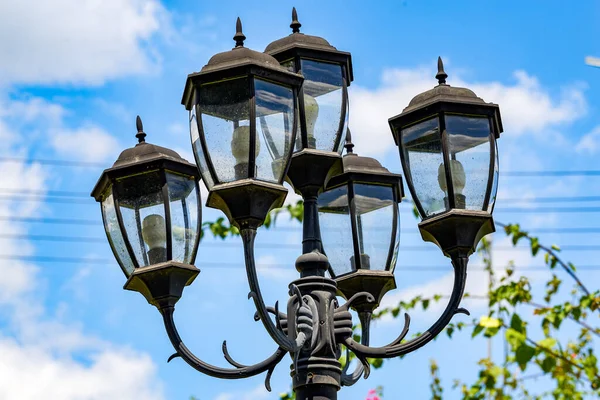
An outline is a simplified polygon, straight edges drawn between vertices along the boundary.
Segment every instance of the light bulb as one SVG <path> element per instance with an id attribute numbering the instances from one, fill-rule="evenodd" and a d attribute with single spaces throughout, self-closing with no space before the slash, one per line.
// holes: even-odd
<path id="1" fill-rule="evenodd" d="M 462 193 L 466 183 L 466 177 L 463 165 L 457 160 L 450 160 L 451 173 L 454 190 L 454 195 L 462 195 Z M 438 180 L 439 186 L 441 190 L 447 193 L 447 186 L 445 170 L 443 162 L 438 168 Z"/>
<path id="2" fill-rule="evenodd" d="M 315 98 L 307 94 L 304 94 L 304 106 L 306 125 L 309 147 L 316 147 L 315 139 L 314 134 L 315 127 L 319 112 L 319 107 L 318 103 Z"/>
<path id="3" fill-rule="evenodd" d="M 232 137 L 231 146 L 231 150 L 234 157 L 236 161 L 236 165 L 243 164 L 247 164 L 249 161 L 250 139 L 250 127 L 246 125 L 240 126 L 234 129 Z M 260 140 L 256 140 L 255 149 L 255 156 L 258 157 L 260 150 Z"/>
<path id="4" fill-rule="evenodd" d="M 145 217 L 142 224 L 142 236 L 144 241 L 148 246 L 150 250 L 158 248 L 166 248 L 166 236 L 165 221 L 163 216 L 157 214 L 153 214 Z"/>

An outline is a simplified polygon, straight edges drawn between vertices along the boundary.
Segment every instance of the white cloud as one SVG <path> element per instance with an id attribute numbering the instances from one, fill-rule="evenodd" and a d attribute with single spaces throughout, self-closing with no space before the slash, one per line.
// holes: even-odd
<path id="1" fill-rule="evenodd" d="M 475 91 L 477 95 L 486 101 L 490 101 L 500 105 L 505 130 L 512 135 L 518 135 L 530 133 L 547 133 L 547 130 L 559 125 L 577 120 L 587 112 L 587 106 L 581 85 L 573 85 L 563 88 L 559 97 L 554 99 L 547 89 L 542 86 L 536 77 L 529 75 L 524 71 L 516 71 L 513 76 L 517 82 L 513 85 L 505 85 L 497 82 L 469 84 L 460 82 Z"/>
<path id="2" fill-rule="evenodd" d="M 163 400 L 161 385 L 155 379 L 156 369 L 149 357 L 140 355 L 131 351 L 108 349 L 91 356 L 89 366 L 68 357 L 56 357 L 48 350 L 32 345 L 22 345 L 13 339 L 3 337 L 0 341 L 0 351 L 2 355 L 0 362 L 0 398 L 28 400 L 47 398 L 55 400 L 73 400 L 80 399 L 93 400 L 116 399 L 132 399 Z"/>
<path id="3" fill-rule="evenodd" d="M 84 122 L 74 127 L 67 126 L 66 119 L 72 112 L 58 104 L 39 97 L 30 97 L 16 100 L 8 98 L 4 99 L 0 98 L 0 137 L 5 145 L 0 148 L 0 154 L 9 154 L 14 157 L 22 156 L 26 157 L 27 147 L 41 138 L 39 144 L 48 145 L 60 156 L 73 160 L 81 160 L 90 162 L 105 161 L 114 161 L 122 148 L 117 139 L 95 123 L 91 122 Z M 21 188 L 22 182 L 16 182 L 17 188 Z M 4 181 L 2 186 L 7 187 Z"/>
<path id="4" fill-rule="evenodd" d="M 505 131 L 512 136 L 543 133 L 547 135 L 549 130 L 555 129 L 558 125 L 568 123 L 581 117 L 587 109 L 582 87 L 577 85 L 564 88 L 559 96 L 554 96 L 533 77 L 522 71 L 515 71 L 514 76 L 515 81 L 512 85 L 495 82 L 466 82 L 455 76 L 451 76 L 448 83 L 454 86 L 467 87 L 475 91 L 478 96 L 489 102 L 500 104 Z M 381 155 L 396 149 L 387 121 L 402 111 L 414 96 L 433 87 L 435 83 L 433 77 L 435 73 L 432 68 L 419 67 L 411 69 L 388 69 L 383 72 L 380 87 L 373 90 L 356 85 L 351 86 L 350 103 L 350 125 L 358 153 L 373 156 Z"/>
<path id="5" fill-rule="evenodd" d="M 295 269 L 291 268 L 286 268 L 281 264 L 281 260 L 274 256 L 269 254 L 259 257 L 256 261 L 256 265 L 257 271 L 260 275 L 274 280 L 283 281 L 287 283 L 292 281 L 297 278 L 298 275 Z"/>
<path id="6" fill-rule="evenodd" d="M 57 307 L 56 316 L 51 316 L 43 303 L 44 284 L 39 267 L 27 262 L 13 260 L 0 263 L 0 311 L 4 322 L 0 335 L 0 399 L 32 400 L 42 398 L 61 400 L 137 399 L 160 400 L 165 399 L 161 383 L 157 376 L 156 366 L 148 355 L 137 352 L 127 347 L 113 345 L 99 337 L 87 334 L 78 323 L 62 321 L 61 306 Z M 12 140 L 3 150 L 12 155 L 15 150 L 24 147 L 31 138 L 21 134 L 19 123 L 30 121 L 32 129 L 40 129 L 46 122 L 37 120 L 43 113 L 44 107 L 49 113 L 45 117 L 57 125 L 62 122 L 63 108 L 50 106 L 39 98 L 30 101 L 0 103 L 0 125 L 13 133 Z M 27 164 L 20 162 L 1 162 L 2 189 L 36 190 L 44 193 L 48 187 L 46 170 L 37 164 Z M 0 216 L 32 217 L 43 213 L 43 196 L 33 201 L 0 201 Z M 0 240 L 0 254 L 22 256 L 35 255 L 35 248 L 27 241 L 14 238 Z M 19 222 L 0 220 L 0 231 L 18 235 L 27 234 L 28 228 Z"/>
<path id="7" fill-rule="evenodd" d="M 580 153 L 587 153 L 592 155 L 598 153 L 600 150 L 600 126 L 596 126 L 593 130 L 582 137 L 576 146 L 576 151 Z"/>
<path id="8" fill-rule="evenodd" d="M 0 1 L 0 54 L 4 55 L 0 68 L 0 78 L 6 83 L 36 84 L 73 83 L 98 85 L 108 79 L 151 71 L 156 66 L 156 56 L 150 46 L 149 41 L 155 33 L 168 28 L 168 14 L 158 0 L 77 0 L 36 1 L 34 8 L 30 2 L 16 1 Z"/>
<path id="9" fill-rule="evenodd" d="M 57 153 L 70 159 L 81 160 L 92 162 L 108 160 L 112 161 L 117 158 L 121 147 L 115 137 L 111 135 L 98 126 L 90 125 L 85 125 L 75 129 L 57 128 L 50 131 L 50 143 Z"/>
<path id="10" fill-rule="evenodd" d="M 219 394 L 214 400 L 259 400 L 268 399 L 274 396 L 268 392 L 262 384 L 252 390 L 248 391 L 233 393 L 228 392 Z"/>

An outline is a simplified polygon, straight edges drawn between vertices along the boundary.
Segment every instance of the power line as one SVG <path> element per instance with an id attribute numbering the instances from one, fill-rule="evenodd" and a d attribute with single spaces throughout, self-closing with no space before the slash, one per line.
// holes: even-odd
<path id="1" fill-rule="evenodd" d="M 92 162 L 69 160 L 41 159 L 33 158 L 5 157 L 0 157 L 0 161 L 9 162 L 21 163 L 25 163 L 29 164 L 34 163 L 45 165 L 65 167 L 71 167 L 106 168 L 110 166 L 106 163 Z"/>
<path id="2" fill-rule="evenodd" d="M 39 241 L 61 242 L 74 243 L 106 243 L 106 238 L 102 237 L 59 236 L 57 235 L 38 235 L 16 234 L 0 234 L 0 239 L 9 239 Z M 255 248 L 272 249 L 300 249 L 301 244 L 269 243 L 259 243 L 255 243 Z M 563 245 L 560 250 L 573 251 L 600 251 L 600 245 Z M 225 242 L 213 242 L 202 243 L 202 248 L 237 248 L 241 246 L 241 243 Z M 400 250 L 407 251 L 430 251 L 432 247 L 426 245 L 404 246 L 400 245 Z M 492 249 L 496 251 L 511 251 L 516 250 L 521 251 L 530 250 L 530 247 L 524 246 L 515 247 L 511 246 L 496 246 Z M 386 245 L 376 246 L 378 248 L 387 248 L 390 247 Z"/>
<path id="3" fill-rule="evenodd" d="M 0 216 L 0 221 L 18 222 L 25 223 L 32 223 L 66 225 L 96 226 L 100 227 L 102 225 L 100 220 L 88 219 L 49 218 L 30 217 Z M 600 227 L 571 227 L 567 228 L 543 228 L 535 229 L 535 233 L 554 233 L 559 234 L 566 233 L 577 234 L 600 233 Z M 301 233 L 301 227 L 293 227 L 287 226 L 283 227 L 277 226 L 273 226 L 276 230 Z M 400 234 L 419 234 L 419 231 L 415 229 L 403 229 Z M 32 239 L 35 240 L 45 240 L 43 239 Z"/>
<path id="4" fill-rule="evenodd" d="M 553 171 L 501 171 L 499 175 L 514 177 L 545 177 L 568 176 L 600 176 L 600 170 L 557 170 Z"/>
<path id="5" fill-rule="evenodd" d="M 4 189 L 0 188 L 0 201 L 42 201 L 52 203 L 60 203 L 71 204 L 73 203 L 95 205 L 96 204 L 87 192 L 61 191 L 50 191 L 46 192 L 38 190 L 32 190 Z M 521 203 L 525 204 L 540 203 L 559 203 L 600 202 L 600 196 L 574 196 L 570 197 L 550 197 L 528 198 L 499 198 L 496 202 L 509 203 Z M 404 199 L 402 203 L 407 203 L 412 204 L 411 199 Z"/>
<path id="6" fill-rule="evenodd" d="M 65 196 L 68 197 L 81 197 L 90 198 L 89 192 L 77 191 L 51 190 L 24 189 L 18 188 L 0 188 L 0 193 L 21 194 L 25 194 L 38 195 L 45 196 L 45 195 L 61 197 Z"/>
<path id="7" fill-rule="evenodd" d="M 8 162 L 31 163 L 36 163 L 44 165 L 67 167 L 85 167 L 106 168 L 110 165 L 108 163 L 67 160 L 46 159 L 30 158 L 8 157 L 0 157 L 0 161 Z M 500 171 L 500 175 L 514 177 L 528 177 L 561 176 L 600 176 L 600 170 L 557 170 L 553 171 Z"/>
<path id="8" fill-rule="evenodd" d="M 499 207 L 494 211 L 509 213 L 507 212 L 518 213 L 595 213 L 600 212 L 600 207 L 556 207 L 552 208 L 548 207 L 541 208 L 517 207 L 511 207 L 505 208 Z"/>
<path id="9" fill-rule="evenodd" d="M 0 201 L 18 201 L 22 202 L 27 201 L 40 201 L 46 203 L 73 204 L 97 205 L 96 204 L 91 197 L 89 199 L 77 198 L 55 197 L 49 196 L 34 195 L 18 196 L 6 196 L 0 194 Z"/>
<path id="10" fill-rule="evenodd" d="M 30 195 L 37 201 L 37 196 L 54 197 L 65 197 L 84 198 L 92 201 L 89 192 L 79 191 L 49 190 L 22 189 L 18 188 L 0 188 L 0 194 L 4 193 L 21 196 L 26 195 Z M 600 202 L 600 196 L 551 196 L 549 197 L 512 198 L 500 197 L 495 201 L 499 202 L 536 203 L 570 202 Z M 408 203 L 412 203 L 411 199 L 406 198 L 402 201 Z M 4 196 L 8 198 L 10 196 Z"/>
<path id="11" fill-rule="evenodd" d="M 93 264 L 116 264 L 115 260 L 108 258 L 86 257 L 39 256 L 23 255 L 0 254 L 0 259 L 7 260 L 55 263 L 82 264 L 82 263 Z M 408 265 L 406 266 L 400 266 L 394 270 L 397 271 L 424 272 L 439 271 L 451 271 L 453 267 L 449 266 L 427 265 L 423 266 L 417 265 Z M 246 267 L 241 263 L 210 262 L 205 264 L 198 263 L 198 268 L 231 268 L 242 269 Z M 267 264 L 257 264 L 258 271 L 266 271 L 266 269 L 285 269 L 293 271 L 293 263 L 287 264 L 280 264 L 271 263 Z M 546 266 L 526 266 L 528 267 L 515 266 L 514 270 L 541 271 L 545 271 L 551 269 Z M 600 270 L 600 265 L 577 266 L 578 271 L 593 271 Z M 486 271 L 486 266 L 473 265 L 468 267 L 470 271 Z"/>
<path id="12" fill-rule="evenodd" d="M 90 219 L 80 219 L 58 218 L 51 218 L 29 217 L 2 216 L 0 217 L 0 221 L 20 222 L 31 223 L 54 224 L 77 225 L 93 225 L 100 226 L 100 220 Z"/>

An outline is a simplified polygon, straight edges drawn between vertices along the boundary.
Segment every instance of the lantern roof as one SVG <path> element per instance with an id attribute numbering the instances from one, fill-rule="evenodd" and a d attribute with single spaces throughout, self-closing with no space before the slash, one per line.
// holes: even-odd
<path id="1" fill-rule="evenodd" d="M 331 168 L 325 181 L 325 190 L 344 184 L 349 181 L 356 181 L 364 183 L 393 185 L 395 189 L 398 201 L 404 197 L 402 181 L 402 175 L 391 173 L 387 168 L 383 167 L 379 161 L 373 158 L 360 156 L 352 151 L 354 145 L 351 140 L 351 133 L 349 128 L 347 132 L 345 147 L 348 153 L 342 158 L 342 162 Z"/>
<path id="2" fill-rule="evenodd" d="M 403 114 L 409 112 L 415 109 L 420 108 L 432 103 L 441 101 L 458 102 L 482 104 L 487 104 L 484 100 L 480 98 L 471 90 L 467 88 L 457 87 L 451 86 L 446 83 L 446 79 L 448 76 L 444 70 L 444 66 L 441 57 L 438 57 L 438 72 L 436 75 L 436 79 L 438 79 L 438 85 L 431 89 L 419 94 L 412 99 L 407 107 L 403 110 Z"/>
<path id="3" fill-rule="evenodd" d="M 328 51 L 337 51 L 337 49 L 331 45 L 328 41 L 321 37 L 309 35 L 300 32 L 300 28 L 302 25 L 298 20 L 297 12 L 294 6 L 292 12 L 292 22 L 289 27 L 292 28 L 292 34 L 286 37 L 271 42 L 265 49 L 265 53 L 277 53 L 288 48 L 298 46 L 302 47 L 319 48 Z"/>
<path id="4" fill-rule="evenodd" d="M 137 173 L 147 172 L 161 167 L 188 175 L 198 177 L 197 167 L 183 158 L 176 152 L 167 148 L 149 143 L 145 141 L 146 134 L 143 130 L 143 125 L 140 117 L 137 115 L 136 123 L 138 143 L 134 146 L 123 151 L 121 153 L 111 168 L 104 170 L 91 194 L 97 201 L 101 201 L 106 188 L 110 185 L 112 179 L 128 176 Z"/>
<path id="5" fill-rule="evenodd" d="M 240 76 L 249 72 L 248 68 L 261 69 L 254 72 L 262 76 L 269 77 L 277 76 L 290 84 L 300 85 L 303 79 L 301 75 L 292 72 L 281 66 L 278 60 L 271 55 L 257 51 L 244 47 L 244 41 L 246 38 L 242 31 L 242 24 L 239 16 L 236 22 L 236 33 L 233 38 L 236 43 L 235 47 L 228 51 L 219 53 L 211 57 L 208 62 L 200 71 L 188 75 L 182 100 L 182 104 L 189 110 L 192 106 L 190 101 L 193 94 L 192 88 L 194 83 L 204 83 L 226 79 L 236 75 Z"/>
<path id="6" fill-rule="evenodd" d="M 479 97 L 471 90 L 467 88 L 449 86 L 445 81 L 448 76 L 444 70 L 444 66 L 441 57 L 438 57 L 438 73 L 435 75 L 438 80 L 438 85 L 431 89 L 419 94 L 412 99 L 409 104 L 400 114 L 388 119 L 397 146 L 399 143 L 399 129 L 404 129 L 405 127 L 428 118 L 438 113 L 454 114 L 487 117 L 492 117 L 491 128 L 498 139 L 503 128 L 498 104 L 488 103 Z"/>
<path id="7" fill-rule="evenodd" d="M 318 36 L 308 35 L 300 32 L 301 23 L 299 22 L 295 7 L 293 7 L 292 14 L 292 22 L 290 26 L 292 29 L 292 34 L 274 41 L 269 44 L 265 49 L 265 53 L 275 57 L 281 62 L 293 57 L 295 52 L 300 54 L 300 56 L 308 56 L 317 59 L 321 57 L 328 59 L 333 58 L 331 61 L 339 62 L 343 64 L 346 70 L 347 76 L 347 83 L 348 87 L 353 80 L 353 72 L 351 58 L 351 53 L 340 51 L 329 43 L 326 39 Z"/>

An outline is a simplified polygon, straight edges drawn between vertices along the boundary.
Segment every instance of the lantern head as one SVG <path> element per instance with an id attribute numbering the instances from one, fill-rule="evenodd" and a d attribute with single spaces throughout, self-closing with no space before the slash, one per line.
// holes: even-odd
<path id="1" fill-rule="evenodd" d="M 393 271 L 396 264 L 399 242 L 399 218 L 398 205 L 403 197 L 402 176 L 391 173 L 373 158 L 359 156 L 353 152 L 348 130 L 348 140 L 346 146 L 349 152 L 343 158 L 340 168 L 332 168 L 327 178 L 324 190 L 318 197 L 319 216 L 323 246 L 331 266 L 330 273 L 337 282 L 339 294 L 348 299 L 357 293 L 367 291 L 374 296 L 376 303 L 356 302 L 357 311 L 372 311 L 379 303 L 385 293 L 396 287 Z"/>
<path id="2" fill-rule="evenodd" d="M 220 209 L 227 215 L 231 223 L 239 228 L 260 226 L 271 209 L 282 205 L 287 192 L 282 183 L 287 171 L 293 149 L 297 126 L 296 109 L 298 90 L 303 80 L 302 76 L 284 68 L 271 56 L 245 48 L 241 22 L 237 20 L 236 47 L 230 51 L 214 55 L 201 71 L 188 76 L 182 101 L 190 114 L 190 129 L 194 154 L 201 174 L 210 192 L 206 206 Z"/>
<path id="3" fill-rule="evenodd" d="M 388 120 L 399 149 L 405 177 L 415 204 L 423 221 L 419 226 L 424 239 L 438 244 L 446 255 L 457 252 L 470 254 L 483 236 L 494 231 L 492 216 L 498 186 L 498 158 L 496 140 L 502 131 L 502 124 L 498 105 L 485 102 L 469 89 L 454 87 L 446 84 L 447 75 L 439 57 L 437 78 L 439 83 L 436 87 L 416 96 L 401 114 Z"/>
<path id="4" fill-rule="evenodd" d="M 288 173 L 288 180 L 299 193 L 305 186 L 322 187 L 327 172 L 339 159 L 342 151 L 348 123 L 348 99 L 347 88 L 353 79 L 351 54 L 337 50 L 323 38 L 300 33 L 301 24 L 293 7 L 291 28 L 293 34 L 270 43 L 264 52 L 274 57 L 288 70 L 302 74 L 304 81 L 299 97 L 299 133 L 296 141 L 292 164 Z"/>
<path id="5" fill-rule="evenodd" d="M 141 119 L 137 116 L 138 144 L 122 152 L 113 166 L 103 172 L 91 194 L 100 203 L 106 235 L 116 259 L 128 279 L 124 288 L 141 292 L 152 305 L 174 304 L 181 295 L 183 288 L 194 280 L 199 271 L 193 264 L 196 256 L 200 235 L 201 217 L 200 196 L 198 184 L 199 176 L 196 166 L 186 161 L 172 150 L 146 142 Z"/>

